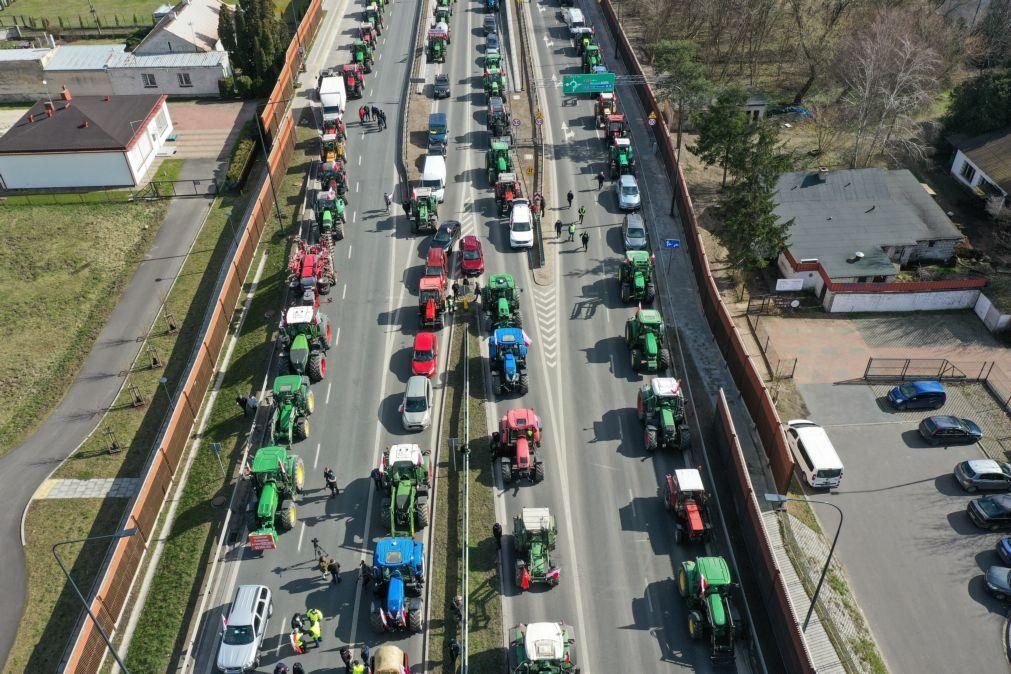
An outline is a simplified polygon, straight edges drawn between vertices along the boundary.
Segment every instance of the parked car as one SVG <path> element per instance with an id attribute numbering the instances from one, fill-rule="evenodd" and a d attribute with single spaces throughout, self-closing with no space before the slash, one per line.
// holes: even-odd
<path id="1" fill-rule="evenodd" d="M 811 421 L 802 419 L 794 419 L 787 422 L 787 436 L 795 461 L 795 465 L 809 486 L 818 489 L 839 487 L 844 467 L 824 428 Z"/>
<path id="2" fill-rule="evenodd" d="M 1000 559 L 1007 565 L 1011 566 L 1011 536 L 1002 536 L 996 545 L 996 551 Z"/>
<path id="3" fill-rule="evenodd" d="M 639 209 L 641 205 L 641 200 L 639 188 L 635 177 L 631 175 L 626 174 L 619 177 L 619 178 L 614 184 L 614 189 L 618 204 L 620 210 L 630 211 L 634 211 Z"/>
<path id="4" fill-rule="evenodd" d="M 434 96 L 436 99 L 447 98 L 451 95 L 449 74 L 440 73 L 435 76 L 434 83 Z"/>
<path id="5" fill-rule="evenodd" d="M 459 237 L 460 227 L 460 223 L 453 220 L 447 220 L 442 222 L 432 239 L 429 247 L 443 248 L 448 254 L 452 254 L 455 243 Z"/>
<path id="6" fill-rule="evenodd" d="M 404 398 L 400 407 L 403 428 L 408 431 L 421 431 L 426 429 L 431 425 L 432 417 L 432 384 L 426 376 L 412 376 L 408 380 L 405 390 Z"/>
<path id="7" fill-rule="evenodd" d="M 919 432 L 923 439 L 933 445 L 975 444 L 982 438 L 983 432 L 976 423 L 971 420 L 946 415 L 930 416 L 922 420 L 919 425 Z"/>
<path id="8" fill-rule="evenodd" d="M 497 33 L 489 33 L 486 37 L 486 52 L 498 52 L 500 44 L 499 43 L 499 37 Z"/>
<path id="9" fill-rule="evenodd" d="M 435 375 L 437 368 L 437 334 L 430 332 L 418 332 L 414 340 L 411 367 L 411 374 L 416 376 L 431 377 Z"/>
<path id="10" fill-rule="evenodd" d="M 226 620 L 216 661 L 217 669 L 224 674 L 242 674 L 256 669 L 261 661 L 259 653 L 273 609 L 270 589 L 262 585 L 241 585 L 237 589 Z"/>
<path id="11" fill-rule="evenodd" d="M 496 17 L 493 15 L 486 15 L 483 20 L 483 32 L 485 36 L 489 35 L 491 33 L 497 33 L 498 29 Z"/>
<path id="12" fill-rule="evenodd" d="M 891 389 L 887 396 L 890 403 L 896 410 L 919 409 L 938 409 L 946 403 L 946 393 L 942 384 L 937 381 L 915 381 L 902 384 Z"/>
<path id="13" fill-rule="evenodd" d="M 974 492 L 979 490 L 1004 491 L 1011 489 L 1011 466 L 1007 463 L 989 459 L 976 459 L 961 462 L 955 466 L 953 473 L 955 478 L 962 488 L 969 492 Z"/>
<path id="14" fill-rule="evenodd" d="M 996 598 L 1000 600 L 1005 600 L 1011 597 L 1011 568 L 995 565 L 988 568 L 985 578 L 986 589 Z"/>
<path id="15" fill-rule="evenodd" d="M 1011 527 L 1011 495 L 1003 494 L 978 498 L 971 500 L 967 507 L 967 513 L 972 521 L 981 528 L 994 531 Z"/>
<path id="16" fill-rule="evenodd" d="M 513 203 L 510 215 L 509 226 L 509 240 L 511 248 L 532 248 L 534 238 L 532 224 L 532 218 L 529 203 L 526 199 L 515 199 Z"/>
<path id="17" fill-rule="evenodd" d="M 477 276 L 483 273 L 485 267 L 481 242 L 477 236 L 469 235 L 462 238 L 460 243 L 461 259 L 461 271 L 464 276 Z"/>
<path id="18" fill-rule="evenodd" d="M 646 227 L 641 214 L 637 213 L 628 213 L 624 218 L 622 228 L 623 243 L 626 251 L 631 250 L 644 250 L 648 247 Z"/>

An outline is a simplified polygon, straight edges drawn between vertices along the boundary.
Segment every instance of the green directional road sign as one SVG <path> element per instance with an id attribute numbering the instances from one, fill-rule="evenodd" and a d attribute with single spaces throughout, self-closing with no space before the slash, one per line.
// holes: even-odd
<path id="1" fill-rule="evenodd" d="M 603 73 L 568 75 L 563 75 L 562 82 L 563 94 L 583 94 L 607 92 L 613 92 L 615 84 L 615 73 L 607 72 L 609 73 Z"/>

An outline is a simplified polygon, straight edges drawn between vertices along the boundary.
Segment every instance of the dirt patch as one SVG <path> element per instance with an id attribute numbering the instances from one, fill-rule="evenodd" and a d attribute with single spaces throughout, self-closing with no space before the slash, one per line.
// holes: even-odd
<path id="1" fill-rule="evenodd" d="M 408 179 L 412 182 L 419 180 L 428 147 L 428 118 L 431 106 L 427 93 L 429 86 L 425 83 L 424 88 L 425 94 L 417 94 L 412 92 L 408 109 L 408 125 L 409 141 L 406 148 L 406 166 L 408 173 Z"/>

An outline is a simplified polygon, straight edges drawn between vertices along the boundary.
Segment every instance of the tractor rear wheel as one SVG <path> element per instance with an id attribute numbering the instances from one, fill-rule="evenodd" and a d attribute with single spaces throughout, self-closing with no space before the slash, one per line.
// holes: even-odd
<path id="1" fill-rule="evenodd" d="M 334 233 L 336 240 L 343 240 L 344 236 L 345 236 L 344 232 L 344 228 L 342 223 L 336 223 L 334 229 Z"/>
<path id="2" fill-rule="evenodd" d="M 312 354 L 310 357 L 306 372 L 312 382 L 315 383 L 320 381 L 324 378 L 326 369 L 326 361 L 322 354 L 317 352 Z"/>
<path id="3" fill-rule="evenodd" d="M 513 476 L 511 463 L 507 462 L 502 462 L 502 475 L 503 483 L 506 484 L 513 482 Z"/>
<path id="4" fill-rule="evenodd" d="M 292 470 L 292 477 L 291 475 L 292 485 L 295 493 L 300 494 L 304 490 L 305 474 L 304 463 L 301 457 L 295 455 Z"/>
<path id="5" fill-rule="evenodd" d="M 620 286 L 620 299 L 622 303 L 629 303 L 631 297 L 630 292 L 630 286 L 627 282 L 623 282 Z"/>
<path id="6" fill-rule="evenodd" d="M 671 360 L 670 351 L 666 348 L 661 348 L 659 355 L 659 370 L 664 371 L 670 366 Z"/>
<path id="7" fill-rule="evenodd" d="M 631 368 L 635 371 L 639 371 L 641 364 L 641 354 L 639 349 L 632 349 L 630 356 L 630 362 Z"/>
<path id="8" fill-rule="evenodd" d="M 657 430 L 654 428 L 647 428 L 645 432 L 645 440 L 644 440 L 647 451 L 654 452 L 657 448 Z"/>
<path id="9" fill-rule="evenodd" d="M 378 610 L 376 610 L 370 613 L 370 623 L 374 631 L 380 633 L 384 633 L 386 630 L 383 622 Z"/>
<path id="10" fill-rule="evenodd" d="M 544 478 L 544 468 L 543 463 L 539 462 L 534 464 L 533 478 L 533 482 L 536 483 L 542 482 Z"/>
<path id="11" fill-rule="evenodd" d="M 418 507 L 415 512 L 415 525 L 417 529 L 423 529 L 430 525 L 430 516 L 427 504 Z"/>
<path id="12" fill-rule="evenodd" d="M 703 618 L 700 612 L 696 611 L 691 611 L 688 616 L 688 626 L 690 637 L 694 640 L 702 639 L 705 635 L 706 629 Z"/>
<path id="13" fill-rule="evenodd" d="M 313 414 L 314 410 L 314 392 L 310 390 L 306 395 L 306 414 L 309 415 Z"/>
<path id="14" fill-rule="evenodd" d="M 689 582 L 687 573 L 683 567 L 678 570 L 677 581 L 678 590 L 681 597 L 687 597 L 689 594 Z"/>
<path id="15" fill-rule="evenodd" d="M 309 420 L 305 417 L 297 417 L 294 429 L 294 438 L 297 442 L 303 440 L 309 437 L 310 431 Z"/>
<path id="16" fill-rule="evenodd" d="M 291 500 L 285 499 L 281 504 L 278 514 L 278 526 L 281 531 L 290 531 L 297 524 L 297 517 L 296 508 L 294 504 Z"/>
<path id="17" fill-rule="evenodd" d="M 419 604 L 418 606 L 413 606 L 408 609 L 408 625 L 411 632 L 420 633 L 423 631 L 423 612 L 422 608 Z"/>
<path id="18" fill-rule="evenodd" d="M 319 280 L 318 287 L 320 295 L 325 295 L 329 294 L 330 288 L 330 280 Z"/>

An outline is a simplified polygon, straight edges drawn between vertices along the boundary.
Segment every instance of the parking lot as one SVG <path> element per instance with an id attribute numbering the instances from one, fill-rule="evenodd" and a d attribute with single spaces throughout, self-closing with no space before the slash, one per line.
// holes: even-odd
<path id="1" fill-rule="evenodd" d="M 916 427 L 923 417 L 943 413 L 975 419 L 989 438 L 1010 436 L 1008 419 L 981 385 L 948 386 L 948 403 L 939 411 L 894 412 L 884 399 L 889 385 L 797 383 L 810 411 L 810 419 L 824 426 L 846 468 L 838 491 L 810 495 L 837 504 L 845 514 L 845 524 L 836 553 L 845 568 L 858 604 L 864 611 L 890 672 L 1009 672 L 1003 637 L 1007 606 L 989 596 L 982 581 L 986 568 L 999 561 L 993 549 L 1001 534 L 984 533 L 969 521 L 964 509 L 972 496 L 962 491 L 951 474 L 957 462 L 983 456 L 980 446 L 934 447 L 921 440 Z M 839 518 L 832 508 L 815 506 L 824 527 L 830 536 Z"/>

